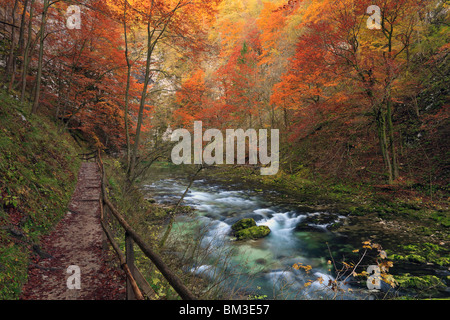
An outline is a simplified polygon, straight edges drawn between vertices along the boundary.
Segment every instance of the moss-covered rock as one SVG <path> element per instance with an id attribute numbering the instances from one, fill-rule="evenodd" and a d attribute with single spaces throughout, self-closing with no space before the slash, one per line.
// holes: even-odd
<path id="1" fill-rule="evenodd" d="M 270 234 L 271 231 L 269 227 L 265 226 L 253 226 L 253 227 L 242 229 L 238 231 L 235 232 L 235 235 L 238 240 L 242 240 L 257 239 L 265 237 Z"/>
<path id="2" fill-rule="evenodd" d="M 254 219 L 252 218 L 245 218 L 238 221 L 231 226 L 232 230 L 236 232 L 241 230 L 250 228 L 256 226 L 256 223 Z"/>
<path id="3" fill-rule="evenodd" d="M 420 276 L 410 276 L 409 274 L 405 274 L 401 276 L 395 276 L 395 278 L 400 287 L 401 288 L 406 289 L 425 290 L 429 290 L 431 289 L 436 290 L 445 289 L 446 287 L 442 280 L 437 277 L 432 275 Z"/>
<path id="4" fill-rule="evenodd" d="M 425 243 L 421 244 L 411 244 L 402 246 L 400 250 L 405 252 L 401 254 L 396 253 L 389 256 L 390 259 L 396 261 L 407 261 L 417 263 L 429 263 L 436 264 L 442 266 L 446 266 L 450 265 L 450 258 L 448 250 L 444 247 L 436 244 L 430 243 Z"/>

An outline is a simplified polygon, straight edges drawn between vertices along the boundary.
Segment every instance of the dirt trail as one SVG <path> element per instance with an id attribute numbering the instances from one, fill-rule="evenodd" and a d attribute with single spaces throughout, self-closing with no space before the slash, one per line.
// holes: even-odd
<path id="1" fill-rule="evenodd" d="M 23 289 L 22 299 L 29 300 L 120 300 L 125 298 L 125 279 L 121 270 L 111 267 L 114 257 L 102 249 L 102 229 L 100 223 L 100 209 L 99 200 L 101 192 L 100 174 L 97 164 L 92 162 L 86 162 L 81 165 L 77 185 L 68 208 L 67 214 L 60 222 L 52 233 L 41 240 L 41 244 L 43 251 L 51 256 L 44 258 L 36 256 L 29 269 L 28 282 Z M 68 289 L 67 279 L 73 280 L 74 273 L 68 273 L 69 266 L 79 266 L 81 289 Z M 71 285 L 76 283 L 70 281 Z"/>

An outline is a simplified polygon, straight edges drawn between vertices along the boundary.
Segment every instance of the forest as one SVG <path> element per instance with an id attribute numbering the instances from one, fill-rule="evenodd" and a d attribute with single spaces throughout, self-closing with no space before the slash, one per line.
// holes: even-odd
<path id="1" fill-rule="evenodd" d="M 242 181 L 253 190 L 275 190 L 316 209 L 323 206 L 363 219 L 369 212 L 394 226 L 401 223 L 410 232 L 416 223 L 423 223 L 420 243 L 435 243 L 441 266 L 448 266 L 449 220 L 449 58 L 449 2 L 443 0 L 91 0 L 0 0 L 0 77 L 2 94 L 0 139 L 0 273 L 8 263 L 9 255 L 28 256 L 13 249 L 9 225 L 36 239 L 51 228 L 58 218 L 32 218 L 46 213 L 23 213 L 42 201 L 29 194 L 49 195 L 61 186 L 56 183 L 44 191 L 41 187 L 48 181 L 39 177 L 45 170 L 36 165 L 43 161 L 57 174 L 63 171 L 68 182 L 78 163 L 71 158 L 79 148 L 101 149 L 124 173 L 124 185 L 140 186 L 158 163 L 170 162 L 170 133 L 181 127 L 193 132 L 194 121 L 202 121 L 203 130 L 217 129 L 225 134 L 226 129 L 279 129 L 279 172 L 272 176 L 259 176 L 260 162 L 237 165 L 206 166 L 203 174 L 224 181 Z M 54 130 L 50 139 L 73 139 L 50 151 L 52 140 L 38 141 L 36 130 Z M 67 201 L 71 189 L 65 187 L 60 196 Z M 11 118 L 13 114 L 20 114 L 25 124 Z M 36 221 L 46 225 L 36 232 Z M 448 289 L 448 275 L 441 280 Z M 21 225 L 18 217 L 29 216 Z M 54 162 L 45 160 L 47 151 Z M 5 274 L 0 280 L 10 279 Z"/>

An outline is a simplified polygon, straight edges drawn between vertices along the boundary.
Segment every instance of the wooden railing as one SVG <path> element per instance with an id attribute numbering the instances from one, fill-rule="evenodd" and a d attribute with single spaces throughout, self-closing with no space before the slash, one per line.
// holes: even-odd
<path id="1" fill-rule="evenodd" d="M 101 184 L 102 190 L 100 199 L 101 219 L 101 224 L 104 231 L 104 235 L 111 245 L 119 258 L 120 264 L 126 275 L 127 279 L 127 300 L 144 300 L 144 295 L 150 299 L 154 299 L 156 294 L 147 282 L 142 274 L 134 264 L 134 243 L 136 243 L 143 253 L 147 256 L 182 299 L 187 300 L 196 300 L 196 298 L 178 277 L 164 262 L 161 258 L 136 232 L 127 222 L 120 213 L 113 205 L 108 198 L 106 186 L 106 176 L 100 150 L 99 148 L 95 156 L 90 159 L 95 158 L 100 170 L 101 176 Z M 125 255 L 123 252 L 117 242 L 116 242 L 107 222 L 110 217 L 114 217 L 118 222 L 124 231 L 125 243 Z"/>

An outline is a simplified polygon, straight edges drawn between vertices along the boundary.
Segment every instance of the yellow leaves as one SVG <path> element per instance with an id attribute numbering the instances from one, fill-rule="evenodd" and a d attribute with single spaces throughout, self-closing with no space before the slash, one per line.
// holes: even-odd
<path id="1" fill-rule="evenodd" d="M 382 249 L 381 245 L 377 243 L 372 243 L 369 239 L 368 241 L 364 241 L 362 242 L 364 250 L 365 249 L 370 249 L 368 250 L 376 249 L 379 253 L 383 253 L 383 256 L 386 256 L 386 254 Z"/>
<path id="2" fill-rule="evenodd" d="M 366 277 L 369 276 L 368 272 L 364 270 L 363 272 L 362 270 L 362 272 L 358 274 L 357 272 L 355 275 L 356 277 L 357 275 Z"/>
<path id="3" fill-rule="evenodd" d="M 398 283 L 394 278 L 392 275 L 383 273 L 381 275 L 382 280 L 391 286 L 393 289 Z"/>
<path id="4" fill-rule="evenodd" d="M 369 241 L 364 241 L 363 244 L 363 248 L 368 249 L 372 249 L 371 244 L 371 242 Z"/>
<path id="5" fill-rule="evenodd" d="M 306 282 L 305 282 L 304 286 L 305 288 L 310 286 L 315 282 L 317 281 L 319 284 L 323 284 L 324 280 L 322 277 L 319 277 L 315 280 L 311 280 L 311 279 Z"/>
<path id="6" fill-rule="evenodd" d="M 348 269 L 348 268 L 352 268 L 353 266 L 352 262 L 351 264 L 347 263 L 344 261 L 342 263 L 344 267 Z"/>
<path id="7" fill-rule="evenodd" d="M 368 288 L 370 284 L 376 288 L 382 281 L 393 288 L 396 287 L 397 283 L 393 276 L 389 273 L 389 268 L 393 267 L 393 262 L 387 260 L 387 254 L 380 244 L 368 240 L 362 242 L 363 250 L 359 249 L 352 250 L 353 253 L 359 253 L 358 261 L 339 261 L 336 266 L 336 261 L 332 258 L 326 261 L 330 278 L 326 276 L 308 280 L 304 284 L 304 288 L 321 285 L 335 293 L 352 292 L 352 289 L 344 287 L 353 281 L 361 281 L 360 277 L 366 279 Z M 301 263 L 297 263 L 292 266 L 296 270 L 302 270 L 308 273 L 312 270 L 312 266 Z M 332 273 L 332 266 L 334 266 L 334 270 Z"/>
<path id="8" fill-rule="evenodd" d="M 312 268 L 312 266 L 310 265 L 305 265 L 305 266 L 301 263 L 297 263 L 293 265 L 293 268 L 296 270 L 298 270 L 303 269 L 306 273 L 310 273 L 309 272 Z"/>

